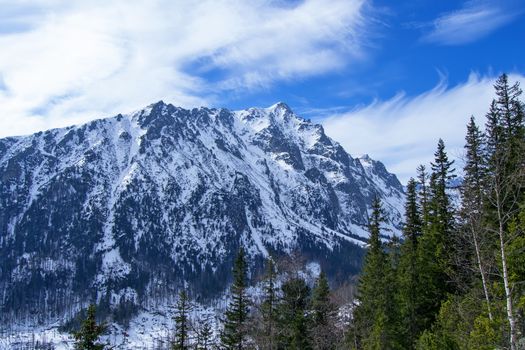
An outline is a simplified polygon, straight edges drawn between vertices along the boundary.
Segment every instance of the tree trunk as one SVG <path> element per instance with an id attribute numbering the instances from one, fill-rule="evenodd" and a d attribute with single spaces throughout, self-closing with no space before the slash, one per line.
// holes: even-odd
<path id="1" fill-rule="evenodd" d="M 501 203 L 499 199 L 499 194 L 497 190 L 496 194 L 497 198 L 497 212 L 499 225 L 498 230 L 500 245 L 500 251 L 502 266 L 504 287 L 505 291 L 507 316 L 509 324 L 510 330 L 510 350 L 517 350 L 517 339 L 516 320 L 514 316 L 513 309 L 513 304 L 510 286 L 509 281 L 508 273 L 505 250 L 504 230 L 503 225 L 503 220 L 501 210 Z"/>
<path id="2" fill-rule="evenodd" d="M 486 279 L 485 274 L 483 269 L 481 255 L 477 236 L 475 226 L 474 228 L 473 224 L 471 220 L 471 230 L 475 249 L 477 262 L 481 277 L 483 289 L 487 305 L 487 308 L 489 319 L 492 323 L 493 319 L 490 301 Z"/>

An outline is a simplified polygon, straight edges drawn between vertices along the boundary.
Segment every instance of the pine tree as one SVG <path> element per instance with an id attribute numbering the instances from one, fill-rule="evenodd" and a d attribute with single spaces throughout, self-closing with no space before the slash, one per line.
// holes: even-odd
<path id="1" fill-rule="evenodd" d="M 327 350 L 335 348 L 335 336 L 334 331 L 335 325 L 333 321 L 333 314 L 335 311 L 335 306 L 330 299 L 330 290 L 327 278 L 324 272 L 321 272 L 312 291 L 312 334 L 314 349 Z"/>
<path id="2" fill-rule="evenodd" d="M 261 304 L 262 328 L 262 347 L 265 349 L 272 350 L 276 348 L 275 341 L 277 331 L 276 327 L 277 317 L 277 292 L 275 284 L 276 275 L 275 264 L 272 258 L 268 258 L 266 266 L 266 270 L 263 300 Z"/>
<path id="3" fill-rule="evenodd" d="M 241 350 L 246 348 L 247 334 L 248 306 L 249 300 L 246 294 L 247 282 L 247 264 L 244 249 L 241 248 L 234 263 L 233 272 L 233 283 L 231 288 L 232 300 L 225 314 L 225 318 L 223 331 L 221 335 L 221 341 L 224 349 L 233 350 Z"/>
<path id="4" fill-rule="evenodd" d="M 200 327 L 197 332 L 197 343 L 196 350 L 210 350 L 215 347 L 213 347 L 213 343 L 212 338 L 213 334 L 212 329 L 208 320 L 205 320 Z"/>
<path id="5" fill-rule="evenodd" d="M 483 246 L 486 240 L 483 219 L 484 199 L 486 195 L 485 190 L 485 183 L 487 175 L 486 156 L 486 151 L 483 134 L 481 132 L 475 122 L 474 117 L 471 117 L 467 129 L 465 149 L 466 153 L 465 155 L 464 176 L 461 188 L 462 205 L 461 206 L 461 215 L 464 227 L 464 231 L 468 232 L 476 263 L 480 276 L 489 318 L 492 322 L 493 319 L 489 291 L 489 283 L 487 275 L 486 265 L 488 258 L 483 253 Z"/>
<path id="6" fill-rule="evenodd" d="M 425 226 L 429 225 L 429 195 L 427 185 L 429 178 L 429 176 L 424 165 L 419 165 L 417 169 L 417 186 L 419 189 L 418 195 L 420 204 L 422 225 Z"/>
<path id="7" fill-rule="evenodd" d="M 418 204 L 417 191 L 417 182 L 412 178 L 407 182 L 405 213 L 405 221 L 403 229 L 404 241 L 401 248 L 401 254 L 399 272 L 398 271 L 399 287 L 400 313 L 403 319 L 402 326 L 402 332 L 404 336 L 404 343 L 407 348 L 413 347 L 419 336 L 421 331 L 421 323 L 419 319 L 418 311 L 419 301 L 418 302 L 419 291 L 422 287 L 419 280 L 418 251 L 418 242 L 422 232 L 422 226 L 420 209 Z"/>
<path id="8" fill-rule="evenodd" d="M 505 140 L 509 140 L 519 135 L 520 130 L 523 126 L 523 115 L 520 110 L 521 104 L 519 100 L 522 91 L 519 87 L 519 83 L 517 82 L 510 87 L 507 74 L 502 74 L 497 80 L 494 86 L 497 97 L 497 109 L 503 123 L 503 127 L 505 131 Z"/>
<path id="9" fill-rule="evenodd" d="M 83 322 L 79 331 L 73 333 L 75 340 L 75 349 L 80 350 L 102 350 L 106 347 L 101 343 L 99 341 L 100 336 L 105 332 L 106 326 L 103 324 L 97 324 L 96 319 L 96 309 L 95 305 L 91 304 L 87 310 L 87 317 Z"/>
<path id="10" fill-rule="evenodd" d="M 497 99 L 492 105 L 488 117 L 487 127 L 488 151 L 487 201 L 488 205 L 487 216 L 488 227 L 497 234 L 499 247 L 498 255 L 506 303 L 505 310 L 510 331 L 509 342 L 511 350 L 517 349 L 518 335 L 518 318 L 516 314 L 511 273 L 508 266 L 509 243 L 514 240 L 511 228 L 517 217 L 520 207 L 523 203 L 525 184 L 525 147 L 523 117 L 523 108 L 519 98 L 521 91 L 518 84 L 509 87 L 506 75 L 502 75 L 495 84 Z"/>
<path id="11" fill-rule="evenodd" d="M 418 264 L 418 275 L 419 283 L 422 287 L 418 295 L 418 316 L 420 320 L 419 326 L 423 329 L 428 329 L 435 319 L 439 311 L 441 304 L 452 290 L 449 277 L 453 272 L 453 267 L 451 263 L 451 257 L 453 252 L 454 218 L 447 190 L 448 183 L 453 177 L 452 161 L 448 160 L 443 141 L 439 140 L 434 162 L 432 164 L 432 172 L 429 185 L 430 194 L 429 209 L 429 225 L 423 227 L 423 232 L 418 242 L 417 248 Z"/>
<path id="12" fill-rule="evenodd" d="M 188 340 L 189 342 L 189 319 L 188 314 L 190 311 L 190 304 L 188 296 L 185 290 L 181 290 L 179 293 L 179 298 L 177 302 L 176 313 L 174 318 L 176 326 L 175 333 L 175 339 L 172 345 L 172 350 L 185 350 L 189 349 Z"/>
<path id="13" fill-rule="evenodd" d="M 501 146 L 503 143 L 503 129 L 501 120 L 498 110 L 496 101 L 492 100 L 489 111 L 486 115 L 486 123 L 485 127 L 486 139 L 486 157 L 488 163 L 493 163 L 496 157 L 498 157 L 499 153 L 501 150 Z"/>
<path id="14" fill-rule="evenodd" d="M 312 301 L 313 321 L 315 326 L 327 325 L 329 321 L 330 315 L 334 310 L 334 306 L 330 300 L 330 290 L 326 274 L 322 271 L 319 276 L 314 287 L 312 294 Z"/>
<path id="15" fill-rule="evenodd" d="M 369 230 L 370 234 L 364 266 L 360 278 L 358 288 L 358 295 L 359 303 L 354 312 L 355 332 L 356 339 L 350 341 L 350 346 L 366 349 L 393 349 L 400 348 L 397 342 L 397 333 L 398 327 L 394 299 L 394 287 L 391 283 L 395 280 L 389 257 L 385 251 L 380 237 L 381 233 L 381 227 L 385 219 L 380 199 L 375 198 L 372 204 L 372 211 L 369 221 Z"/>
<path id="16" fill-rule="evenodd" d="M 291 349 L 296 350 L 307 350 L 312 348 L 308 324 L 309 320 L 307 314 L 310 301 L 310 289 L 302 277 L 296 276 L 286 281 L 281 287 L 282 293 L 282 298 L 279 307 L 279 324 L 280 332 L 278 338 L 278 344 L 277 348 Z"/>
<path id="17" fill-rule="evenodd" d="M 431 186 L 430 190 L 432 198 L 430 204 L 431 221 L 429 230 L 433 232 L 436 236 L 436 247 L 435 255 L 443 270 L 451 273 L 450 269 L 452 268 L 450 260 L 450 255 L 452 254 L 454 229 L 454 214 L 449 195 L 447 191 L 450 181 L 456 177 L 454 173 L 455 169 L 451 167 L 455 161 L 449 161 L 443 140 L 439 138 L 437 149 L 434 155 L 436 160 L 432 163 Z"/>
<path id="18" fill-rule="evenodd" d="M 484 136 L 476 124 L 474 117 L 471 117 L 467 127 L 467 131 L 465 149 L 465 155 L 464 176 L 461 189 L 462 199 L 464 205 L 472 208 L 477 211 L 481 211 L 484 194 L 483 189 L 485 188 L 484 183 L 487 174 L 487 170 L 485 158 L 485 147 Z"/>

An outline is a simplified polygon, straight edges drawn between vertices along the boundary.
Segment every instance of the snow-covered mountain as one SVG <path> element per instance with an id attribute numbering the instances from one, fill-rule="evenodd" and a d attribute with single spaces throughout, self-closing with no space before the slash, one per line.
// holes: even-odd
<path id="1" fill-rule="evenodd" d="M 335 281 L 358 272 L 363 252 L 360 246 L 365 242 L 368 207 L 375 194 L 382 197 L 392 231 L 400 227 L 404 188 L 394 175 L 387 172 L 383 164 L 368 157 L 353 158 L 338 144 L 325 135 L 323 127 L 299 118 L 283 102 L 266 109 L 254 108 L 233 112 L 226 109 L 201 108 L 188 110 L 159 102 L 133 113 L 93 121 L 84 125 L 46 131 L 27 136 L 0 139 L 0 288 L 1 328 L 29 322 L 47 323 L 73 316 L 87 302 L 97 299 L 101 310 L 111 312 L 116 319 L 129 319 L 130 309 L 151 308 L 185 284 L 204 300 L 221 294 L 229 282 L 232 261 L 241 245 L 248 251 L 253 272 L 268 254 L 282 255 L 298 250 L 307 260 L 319 263 Z"/>

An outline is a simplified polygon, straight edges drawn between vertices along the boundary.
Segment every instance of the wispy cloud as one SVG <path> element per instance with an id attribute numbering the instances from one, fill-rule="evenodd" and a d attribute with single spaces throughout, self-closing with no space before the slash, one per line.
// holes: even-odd
<path id="1" fill-rule="evenodd" d="M 484 37 L 502 26 L 512 21 L 520 14 L 520 10 L 517 10 L 510 6 L 508 1 L 471 0 L 466 2 L 463 7 L 455 11 L 444 14 L 433 21 L 430 25 L 431 31 L 423 37 L 423 40 L 446 45 L 458 45 L 473 42 Z"/>
<path id="2" fill-rule="evenodd" d="M 0 90 L 0 136 L 23 134 L 47 128 L 81 122 L 97 117 L 135 109 L 160 99 L 184 106 L 206 105 L 216 103 L 217 93 L 223 91 L 260 88 L 278 81 L 318 74 L 337 69 L 364 56 L 362 40 L 366 40 L 365 0 L 333 0 L 328 7 L 322 0 L 307 0 L 292 3 L 262 0 L 246 1 L 237 0 L 169 1 L 72 1 L 44 0 L 33 2 L 24 1 L 9 5 L 0 0 L 0 6 L 8 12 L 8 16 L 0 15 L 0 75 L 2 83 Z"/>
<path id="3" fill-rule="evenodd" d="M 457 157 L 462 155 L 467 121 L 473 114 L 482 127 L 485 122 L 485 115 L 494 96 L 493 89 L 494 77 L 482 77 L 472 73 L 465 83 L 450 87 L 443 81 L 430 91 L 413 98 L 400 94 L 387 101 L 377 101 L 366 107 L 327 118 L 323 122 L 328 135 L 339 141 L 348 151 L 355 155 L 366 153 L 385 162 L 391 171 L 395 173 L 404 181 L 413 175 L 418 164 L 427 164 L 431 161 L 439 138 L 443 138 L 452 157 Z M 510 75 L 511 80 L 525 81 L 525 75 Z"/>

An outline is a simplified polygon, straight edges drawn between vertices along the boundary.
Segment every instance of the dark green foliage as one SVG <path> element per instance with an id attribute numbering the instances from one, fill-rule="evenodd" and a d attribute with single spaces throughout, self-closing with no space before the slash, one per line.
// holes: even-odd
<path id="1" fill-rule="evenodd" d="M 266 270 L 264 284 L 264 297 L 260 307 L 262 319 L 261 339 L 262 345 L 266 349 L 272 350 L 276 348 L 276 341 L 278 312 L 277 308 L 278 302 L 277 290 L 275 285 L 276 281 L 276 271 L 275 264 L 272 258 L 268 258 L 266 266 Z"/>
<path id="2" fill-rule="evenodd" d="M 311 335 L 312 333 L 313 345 L 314 349 L 327 350 L 334 349 L 336 342 L 334 338 L 335 328 L 334 316 L 335 306 L 330 299 L 331 296 L 330 289 L 327 278 L 324 272 L 321 273 L 317 280 L 312 292 L 311 312 L 312 316 Z"/>
<path id="3" fill-rule="evenodd" d="M 312 302 L 313 320 L 314 326 L 322 326 L 327 325 L 331 314 L 334 310 L 334 306 L 332 304 L 330 300 L 330 290 L 327 278 L 323 271 L 321 273 L 317 280 L 314 288 L 312 294 Z"/>
<path id="4" fill-rule="evenodd" d="M 79 331 L 73 333 L 75 341 L 75 349 L 80 350 L 101 350 L 105 349 L 104 344 L 100 343 L 99 340 L 100 337 L 104 332 L 107 327 L 103 324 L 97 324 L 96 319 L 96 308 L 93 304 L 88 307 L 87 312 L 87 317 L 83 322 Z"/>
<path id="5" fill-rule="evenodd" d="M 525 286 L 525 136 L 523 104 L 519 99 L 521 93 L 518 84 L 510 85 L 506 75 L 502 75 L 495 84 L 497 98 L 492 103 L 488 112 L 485 134 L 480 130 L 472 117 L 467 126 L 465 152 L 464 177 L 460 186 L 461 204 L 457 211 L 450 202 L 451 184 L 454 177 L 453 161 L 449 160 L 443 140 L 439 140 L 431 174 L 427 174 L 424 166 L 418 167 L 418 182 L 412 179 L 408 182 L 405 212 L 404 239 L 400 246 L 394 239 L 386 245 L 379 239 L 380 213 L 375 203 L 371 219 L 369 247 L 359 285 L 359 303 L 356 307 L 353 321 L 348 333 L 349 347 L 357 349 L 392 349 L 396 348 L 430 350 L 519 349 L 520 342 L 525 343 Z M 389 293 L 387 286 L 394 286 L 394 293 Z"/>
<path id="6" fill-rule="evenodd" d="M 365 259 L 365 264 L 359 282 L 358 295 L 360 303 L 355 310 L 355 339 L 350 339 L 350 343 L 360 349 L 395 349 L 400 348 L 398 341 L 398 321 L 395 297 L 395 276 L 393 266 L 380 238 L 381 232 L 381 226 L 385 221 L 380 200 L 376 198 L 373 203 L 369 226 L 370 237 L 368 250 Z"/>
<path id="7" fill-rule="evenodd" d="M 474 117 L 471 117 L 467 129 L 465 149 L 465 159 L 463 183 L 461 187 L 462 201 L 462 206 L 477 211 L 481 211 L 484 193 L 484 183 L 487 173 L 487 169 L 485 151 L 484 137 L 475 122 Z"/>
<path id="8" fill-rule="evenodd" d="M 401 331 L 403 336 L 402 343 L 408 348 L 414 344 L 420 335 L 422 322 L 419 312 L 420 303 L 419 298 L 421 291 L 423 287 L 420 282 L 418 260 L 418 242 L 422 232 L 422 226 L 420 209 L 418 204 L 417 191 L 417 182 L 412 178 L 408 181 L 406 193 L 405 216 L 405 224 L 403 229 L 404 241 L 401 247 L 401 255 L 398 272 L 398 285 L 399 283 L 398 296 L 401 319 Z"/>
<path id="9" fill-rule="evenodd" d="M 420 201 L 421 213 L 421 217 L 422 225 L 425 226 L 429 225 L 430 218 L 429 217 L 429 199 L 428 186 L 429 176 L 424 165 L 419 165 L 417 169 L 417 185 L 419 188 L 418 197 Z"/>
<path id="10" fill-rule="evenodd" d="M 188 296 L 185 290 L 181 290 L 179 293 L 179 297 L 176 308 L 176 313 L 174 318 L 175 322 L 175 338 L 171 348 L 174 350 L 184 350 L 189 349 L 188 340 L 189 342 L 189 321 L 188 314 L 191 308 Z"/>
<path id="11" fill-rule="evenodd" d="M 232 300 L 225 314 L 224 327 L 221 336 L 222 345 L 224 349 L 234 349 L 241 350 L 246 348 L 247 336 L 248 304 L 249 302 L 246 294 L 247 282 L 247 263 L 244 250 L 241 248 L 234 263 L 233 270 L 233 283 L 231 287 L 231 296 Z"/>
<path id="12" fill-rule="evenodd" d="M 418 241 L 417 248 L 418 284 L 422 287 L 418 292 L 418 300 L 417 311 L 421 329 L 427 329 L 435 319 L 442 301 L 446 299 L 447 293 L 452 290 L 450 283 L 449 275 L 454 271 L 451 262 L 451 257 L 453 249 L 454 219 L 449 196 L 447 192 L 448 182 L 453 178 L 451 166 L 453 162 L 448 160 L 443 141 L 439 140 L 434 162 L 431 167 L 433 171 L 430 180 L 429 224 L 423 228 L 423 232 Z"/>
<path id="13" fill-rule="evenodd" d="M 302 277 L 292 277 L 283 284 L 281 288 L 282 292 L 282 298 L 278 308 L 279 316 L 278 325 L 280 331 L 278 337 L 278 349 L 308 350 L 312 348 L 308 324 L 308 317 L 307 313 L 310 301 L 310 289 Z"/>

